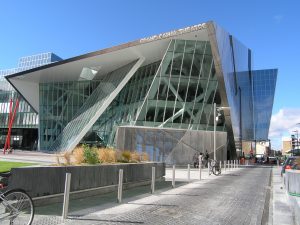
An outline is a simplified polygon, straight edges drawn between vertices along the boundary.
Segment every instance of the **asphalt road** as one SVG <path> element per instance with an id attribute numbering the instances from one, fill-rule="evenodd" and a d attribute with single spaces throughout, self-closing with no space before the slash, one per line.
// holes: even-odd
<path id="1" fill-rule="evenodd" d="M 179 186 L 174 189 L 164 189 L 157 192 L 153 195 L 140 196 L 134 199 L 124 199 L 124 204 L 113 204 L 109 206 L 97 207 L 91 207 L 83 210 L 79 210 L 71 213 L 71 217 L 63 224 L 83 224 L 87 225 L 102 224 L 183 224 L 192 224 L 215 225 L 220 224 L 224 225 L 261 224 L 267 224 L 268 217 L 271 167 L 249 167 L 247 168 L 241 168 L 228 172 L 218 177 L 205 175 L 203 180 L 190 183 Z M 175 172 L 177 177 L 183 177 L 187 174 L 185 170 L 180 170 Z M 55 224 L 61 224 L 61 220 L 57 216 Z M 197 170 L 194 170 L 195 176 L 197 176 Z M 52 224 L 49 219 L 48 224 Z"/>

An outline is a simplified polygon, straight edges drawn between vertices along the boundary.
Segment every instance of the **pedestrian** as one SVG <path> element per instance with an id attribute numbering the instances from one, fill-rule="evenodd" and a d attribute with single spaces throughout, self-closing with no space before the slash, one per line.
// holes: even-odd
<path id="1" fill-rule="evenodd" d="M 193 162 L 194 168 L 197 168 L 199 164 L 199 158 L 198 157 L 199 153 L 195 153 L 193 157 Z"/>
<path id="2" fill-rule="evenodd" d="M 205 153 L 205 158 L 206 162 L 205 163 L 205 167 L 208 167 L 209 155 L 207 149 Z"/>

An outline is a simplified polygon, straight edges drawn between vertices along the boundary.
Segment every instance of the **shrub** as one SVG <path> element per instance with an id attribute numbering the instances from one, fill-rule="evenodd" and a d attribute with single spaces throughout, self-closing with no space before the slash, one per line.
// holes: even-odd
<path id="1" fill-rule="evenodd" d="M 87 163 L 91 164 L 95 164 L 99 162 L 98 155 L 98 151 L 96 147 L 92 147 L 92 148 L 86 145 L 84 145 L 83 148 L 84 148 L 84 152 L 83 157 L 84 155 L 84 161 Z"/>
<path id="2" fill-rule="evenodd" d="M 149 161 L 149 157 L 148 153 L 144 152 L 142 152 L 141 155 L 141 161 Z"/>
<path id="3" fill-rule="evenodd" d="M 117 157 L 116 152 L 114 149 L 110 148 L 100 148 L 99 151 L 99 160 L 100 162 L 109 163 L 113 163 L 117 161 Z"/>
<path id="4" fill-rule="evenodd" d="M 116 162 L 122 162 L 122 151 L 118 150 L 115 150 L 116 154 Z"/>
<path id="5" fill-rule="evenodd" d="M 131 152 L 131 161 L 136 162 L 140 162 L 141 160 L 141 156 L 138 152 L 134 151 L 135 152 Z"/>
<path id="6" fill-rule="evenodd" d="M 122 154 L 122 161 L 125 162 L 130 162 L 131 158 L 131 152 L 127 150 L 125 151 L 123 151 Z"/>
<path id="7" fill-rule="evenodd" d="M 84 149 L 81 145 L 80 147 L 76 147 L 73 151 L 73 156 L 76 164 L 80 164 L 84 163 L 85 159 L 84 161 Z"/>
<path id="8" fill-rule="evenodd" d="M 71 164 L 71 160 L 72 152 L 68 151 L 67 151 L 63 153 L 63 157 L 65 161 L 66 166 L 67 165 L 70 165 Z"/>

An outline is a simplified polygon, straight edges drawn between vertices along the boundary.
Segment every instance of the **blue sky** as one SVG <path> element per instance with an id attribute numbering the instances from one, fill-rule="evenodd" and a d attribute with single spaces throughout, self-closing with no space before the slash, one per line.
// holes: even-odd
<path id="1" fill-rule="evenodd" d="M 74 56 L 112 46 L 155 34 L 196 24 L 210 20 L 214 20 L 252 50 L 254 55 L 254 69 L 269 68 L 275 68 L 279 69 L 270 135 L 275 145 L 279 147 L 279 140 L 282 135 L 288 135 L 292 130 L 296 129 L 295 124 L 300 122 L 300 110 L 297 92 L 300 81 L 299 53 L 300 49 L 300 24 L 299 11 L 300 5 L 299 1 L 267 0 L 255 0 L 243 1 L 239 0 L 183 1 L 178 0 L 166 1 L 159 0 L 149 1 L 133 0 L 123 1 L 112 0 L 108 1 L 88 0 L 83 1 L 75 0 L 51 0 L 45 1 L 33 0 L 25 1 L 0 1 L 0 69 L 15 67 L 19 57 L 38 53 L 51 51 L 64 58 L 68 58 Z"/>

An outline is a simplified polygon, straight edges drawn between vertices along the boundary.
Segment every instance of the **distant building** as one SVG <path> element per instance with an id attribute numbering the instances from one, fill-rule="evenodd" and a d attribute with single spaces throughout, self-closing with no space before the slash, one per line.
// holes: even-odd
<path id="1" fill-rule="evenodd" d="M 286 153 L 292 149 L 292 141 L 291 137 L 283 137 L 282 140 L 282 155 L 287 155 L 290 153 Z"/>
<path id="2" fill-rule="evenodd" d="M 18 149 L 26 149 L 31 150 L 37 148 L 38 132 L 38 114 L 34 110 L 4 77 L 5 76 L 28 70 L 45 65 L 62 60 L 61 58 L 56 55 L 52 53 L 43 53 L 34 55 L 22 57 L 19 60 L 16 68 L 0 70 L 0 147 L 3 148 L 6 138 L 8 130 L 8 125 L 10 106 L 11 99 L 15 106 L 17 98 L 19 101 L 19 106 L 14 120 L 13 127 L 11 135 L 11 144 L 13 148 Z"/>
<path id="3" fill-rule="evenodd" d="M 270 144 L 269 141 L 264 141 L 260 142 L 257 142 L 256 145 L 256 154 L 259 155 L 270 155 L 270 146 L 269 148 Z"/>

